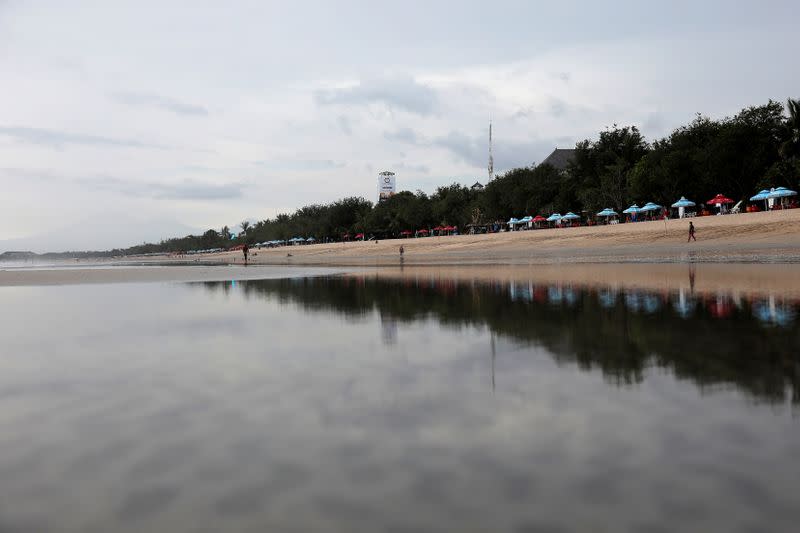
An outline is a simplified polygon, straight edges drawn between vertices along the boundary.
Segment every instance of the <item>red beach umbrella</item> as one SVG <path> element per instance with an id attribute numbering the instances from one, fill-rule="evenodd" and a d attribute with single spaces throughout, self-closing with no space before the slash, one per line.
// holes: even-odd
<path id="1" fill-rule="evenodd" d="M 735 201 L 721 194 L 717 194 L 717 195 L 706 203 L 711 205 L 728 204 L 733 203 Z"/>
<path id="2" fill-rule="evenodd" d="M 430 232 L 426 229 L 421 229 L 416 232 L 419 234 L 426 234 L 426 235 Z"/>
<path id="3" fill-rule="evenodd" d="M 547 219 L 544 217 L 540 215 L 538 215 L 531 220 L 535 223 L 541 222 L 545 222 Z"/>

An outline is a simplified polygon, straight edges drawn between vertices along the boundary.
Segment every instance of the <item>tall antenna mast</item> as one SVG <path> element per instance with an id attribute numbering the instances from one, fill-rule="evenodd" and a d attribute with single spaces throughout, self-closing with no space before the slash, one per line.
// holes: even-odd
<path id="1" fill-rule="evenodd" d="M 492 143 L 492 126 L 491 117 L 490 115 L 489 128 L 489 139 L 488 162 L 488 173 L 489 180 L 490 182 L 493 178 L 494 171 L 493 166 Z"/>

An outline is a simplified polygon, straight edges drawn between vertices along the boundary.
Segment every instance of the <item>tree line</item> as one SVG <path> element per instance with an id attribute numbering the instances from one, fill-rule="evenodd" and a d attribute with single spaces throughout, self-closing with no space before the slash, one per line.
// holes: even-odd
<path id="1" fill-rule="evenodd" d="M 619 210 L 633 203 L 655 202 L 667 206 L 683 195 L 699 204 L 720 192 L 736 200 L 746 200 L 761 188 L 784 186 L 796 189 L 800 175 L 800 100 L 789 99 L 786 106 L 774 101 L 758 106 L 745 108 L 734 116 L 716 119 L 701 115 L 664 138 L 649 143 L 636 126 L 613 126 L 599 133 L 596 139 L 577 142 L 573 159 L 566 171 L 544 164 L 512 169 L 497 177 L 480 190 L 455 183 L 439 187 L 430 196 L 422 191 L 401 191 L 385 201 L 375 204 L 363 198 L 351 197 L 324 204 L 313 204 L 254 223 L 244 222 L 232 232 L 230 228 L 210 229 L 204 233 L 113 251 L 126 254 L 181 252 L 311 236 L 320 241 L 338 240 L 361 233 L 383 238 L 398 236 L 401 231 L 452 225 L 463 230 L 469 224 L 479 225 L 521 216 L 571 211 L 589 216 L 607 206 Z"/>

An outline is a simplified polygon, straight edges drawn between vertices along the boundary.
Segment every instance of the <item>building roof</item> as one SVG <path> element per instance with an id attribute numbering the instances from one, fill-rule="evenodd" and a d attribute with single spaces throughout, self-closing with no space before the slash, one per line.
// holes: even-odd
<path id="1" fill-rule="evenodd" d="M 476 183 L 471 186 L 471 189 L 475 190 L 478 189 L 483 189 L 484 187 L 481 183 L 476 181 Z"/>
<path id="2" fill-rule="evenodd" d="M 573 162 L 575 157 L 575 149 L 561 149 L 557 148 L 544 160 L 539 164 L 548 164 L 558 170 L 566 170 L 571 162 Z"/>

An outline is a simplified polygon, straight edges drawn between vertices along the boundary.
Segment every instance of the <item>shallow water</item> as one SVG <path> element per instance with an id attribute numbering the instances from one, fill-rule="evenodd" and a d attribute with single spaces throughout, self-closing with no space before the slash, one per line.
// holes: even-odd
<path id="1" fill-rule="evenodd" d="M 773 294 L 743 296 L 680 290 L 652 292 L 604 287 L 440 280 L 376 280 L 366 275 L 229 282 L 124 284 L 0 288 L 0 531 L 343 531 L 610 531 L 796 531 L 800 513 L 800 302 Z"/>

